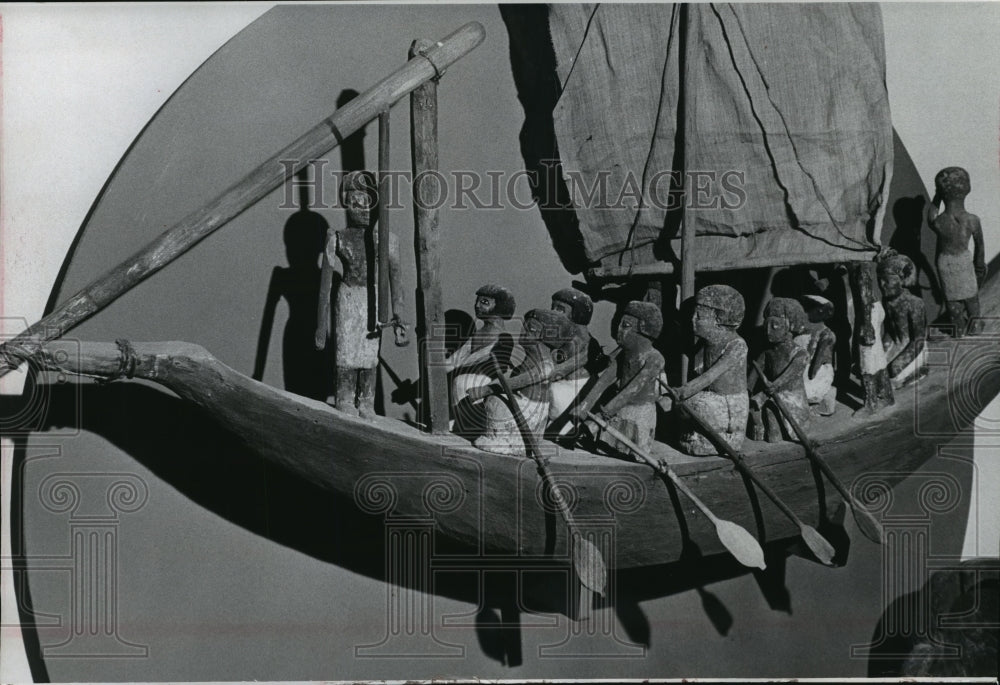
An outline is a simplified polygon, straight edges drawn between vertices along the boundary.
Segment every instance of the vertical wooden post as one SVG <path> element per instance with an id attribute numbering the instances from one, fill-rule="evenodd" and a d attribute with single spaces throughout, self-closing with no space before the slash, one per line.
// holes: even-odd
<path id="1" fill-rule="evenodd" d="M 694 114 L 693 99 L 694 89 L 687 87 L 692 77 L 692 61 L 688 53 L 692 14 L 686 4 L 681 4 L 679 11 L 680 26 L 679 30 L 681 69 L 680 92 L 678 96 L 679 118 L 678 122 L 679 138 L 684 146 L 683 167 L 686 172 L 688 165 L 688 147 L 687 136 L 693 133 Z M 680 294 L 681 305 L 695 295 L 695 227 L 688 209 L 690 186 L 685 172 L 682 182 L 684 190 L 682 209 L 682 232 Z M 680 380 L 682 384 L 687 382 L 689 360 L 686 354 L 681 356 Z"/>
<path id="2" fill-rule="evenodd" d="M 378 151 L 378 194 L 379 198 L 378 215 L 377 275 L 378 293 L 378 310 L 377 319 L 379 323 L 388 323 L 392 317 L 390 309 L 389 244 L 390 227 L 388 206 L 390 189 L 389 184 L 390 145 L 389 110 L 385 109 L 378 116 L 379 128 Z"/>
<path id="3" fill-rule="evenodd" d="M 416 88 L 410 95 L 412 162 L 416 254 L 418 270 L 417 304 L 423 395 L 423 421 L 433 433 L 447 433 L 449 416 L 447 371 L 444 365 L 444 333 L 445 321 L 439 276 L 440 268 L 439 235 L 437 207 L 439 198 L 435 195 L 445 191 L 439 186 L 438 154 L 437 85 L 436 80 L 431 80 Z M 433 46 L 433 41 L 419 40 L 410 45 L 410 58 Z"/>

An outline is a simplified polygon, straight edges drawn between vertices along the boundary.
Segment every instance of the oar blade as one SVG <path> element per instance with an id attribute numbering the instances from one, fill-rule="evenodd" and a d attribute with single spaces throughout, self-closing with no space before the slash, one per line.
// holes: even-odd
<path id="1" fill-rule="evenodd" d="M 582 584 L 588 589 L 604 597 L 607 580 L 607 569 L 603 556 L 596 546 L 580 534 L 574 534 L 573 539 L 573 561 L 574 569 Z"/>
<path id="2" fill-rule="evenodd" d="M 764 553 L 758 541 L 744 528 L 730 521 L 718 519 L 715 522 L 717 535 L 720 541 L 738 562 L 748 567 L 765 569 Z"/>
<path id="3" fill-rule="evenodd" d="M 864 536 L 878 544 L 882 544 L 884 540 L 884 535 L 882 526 L 872 513 L 857 502 L 851 502 L 851 508 L 856 524 Z"/>
<path id="4" fill-rule="evenodd" d="M 835 554 L 835 550 L 831 544 L 814 528 L 803 523 L 800 527 L 800 534 L 807 546 L 818 560 L 825 565 L 832 566 Z"/>

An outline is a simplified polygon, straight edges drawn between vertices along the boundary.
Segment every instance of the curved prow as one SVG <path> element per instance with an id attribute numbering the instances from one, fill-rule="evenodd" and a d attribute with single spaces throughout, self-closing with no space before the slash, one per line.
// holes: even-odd
<path id="1" fill-rule="evenodd" d="M 285 182 L 310 162 L 326 154 L 343 140 L 427 81 L 441 77 L 446 69 L 477 47 L 485 39 L 485 31 L 479 23 L 472 21 L 435 43 L 268 159 L 220 195 L 166 230 L 146 246 L 72 296 L 54 311 L 10 341 L 0 346 L 0 378 L 35 353 L 41 343 L 60 337 L 76 325 L 95 314 L 148 277 L 173 261 Z"/>

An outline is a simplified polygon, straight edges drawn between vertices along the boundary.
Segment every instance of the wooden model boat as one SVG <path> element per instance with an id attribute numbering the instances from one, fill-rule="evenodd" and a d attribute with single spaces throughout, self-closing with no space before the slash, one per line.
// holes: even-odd
<path id="1" fill-rule="evenodd" d="M 91 315 L 119 293 L 166 264 L 179 244 L 186 250 L 292 174 L 287 169 L 282 176 L 254 177 L 255 189 L 242 184 L 182 222 L 180 232 L 163 239 L 14 342 L 8 349 L 27 345 L 14 356 L 32 356 L 48 368 L 96 378 L 136 377 L 164 386 L 246 444 L 250 451 L 318 486 L 361 515 L 383 521 L 432 526 L 438 538 L 453 543 L 452 560 L 488 559 L 528 565 L 537 560 L 570 565 L 572 528 L 594 541 L 608 567 L 622 570 L 674 563 L 695 549 L 701 556 L 727 552 L 715 525 L 670 481 L 637 461 L 548 444 L 542 446 L 551 478 L 568 500 L 574 527 L 566 527 L 533 460 L 484 452 L 461 437 L 422 429 L 388 417 L 363 419 L 338 412 L 327 405 L 256 381 L 222 363 L 203 347 L 185 343 L 40 343 L 37 337 L 71 328 L 75 317 Z M 921 466 L 950 438 L 971 435 L 977 415 L 999 391 L 997 329 L 982 336 L 957 340 L 941 335 L 929 341 L 929 373 L 896 392 L 896 404 L 875 416 L 854 418 L 850 407 L 841 405 L 834 417 L 814 421 L 808 432 L 828 466 L 860 501 L 877 511 L 885 487 Z M 743 527 L 762 543 L 792 540 L 803 530 L 723 457 L 689 457 L 662 443 L 655 452 L 717 517 Z M 766 444 L 747 441 L 743 454 L 746 464 L 805 525 L 820 527 L 843 502 L 843 497 L 810 461 L 799 443 Z M 650 243 L 590 259 L 587 275 L 595 285 L 652 278 L 675 281 L 684 299 L 693 295 L 695 270 L 704 275 L 738 266 L 731 253 L 715 265 L 696 252 L 695 220 L 683 222 L 686 234 L 669 236 L 679 259 L 659 260 Z M 405 83 L 388 79 L 357 100 L 354 110 L 340 111 L 294 144 L 303 160 L 325 150 L 370 121 L 395 100 L 441 74 L 450 62 L 415 56 Z M 1000 317 L 1000 284 L 995 276 L 982 287 L 983 316 Z M 843 244 L 833 256 L 822 251 L 804 256 L 797 245 L 796 260 L 819 264 L 846 259 Z M 475 26 L 461 31 L 465 51 L 482 40 Z M 781 266 L 788 260 L 779 255 L 775 260 L 759 254 L 752 266 Z M 870 225 L 857 220 L 858 240 L 873 239 Z M 862 162 L 866 172 L 886 164 L 884 156 Z M 425 328 L 442 312 L 425 313 Z"/>
<path id="2" fill-rule="evenodd" d="M 566 528 L 553 524 L 554 511 L 531 460 L 482 452 L 459 436 L 426 432 L 389 418 L 360 419 L 335 411 L 326 405 L 260 384 L 229 368 L 198 346 L 169 343 L 136 344 L 131 358 L 112 344 L 84 343 L 77 364 L 56 362 L 56 352 L 73 352 L 54 343 L 45 348 L 46 365 L 76 374 L 108 376 L 125 363 L 136 376 L 159 383 L 196 405 L 266 458 L 362 508 L 403 517 L 433 516 L 440 534 L 468 548 L 494 554 L 538 556 L 566 553 Z M 482 27 L 470 24 L 436 45 L 429 43 L 406 65 L 278 153 L 214 201 L 191 215 L 6 346 L 12 357 L 29 357 L 42 338 L 68 329 L 174 259 L 297 171 L 276 163 L 285 158 L 308 160 L 337 144 L 412 90 L 417 98 L 425 84 L 482 41 Z M 931 373 L 899 393 L 895 406 L 872 418 L 851 419 L 846 408 L 809 428 L 830 468 L 847 484 L 869 471 L 910 472 L 931 456 L 935 443 L 913 433 L 918 423 L 926 435 L 956 435 L 969 430 L 980 409 L 1000 390 L 1000 377 L 988 372 L 996 362 L 994 341 L 990 337 L 958 341 L 943 338 L 930 343 Z M 646 465 L 551 444 L 545 447 L 550 473 L 572 493 L 572 517 L 615 529 L 613 546 L 606 563 L 620 569 L 675 562 L 692 543 L 704 554 L 724 551 L 712 523 Z M 768 500 L 723 457 L 690 458 L 661 443 L 654 457 L 665 460 L 718 517 L 743 525 L 764 542 L 795 536 L 801 526 Z M 802 521 L 819 524 L 842 496 L 809 465 L 799 444 L 747 443 L 746 463 Z M 655 257 L 648 244 L 594 259 L 588 275 L 598 282 L 635 277 L 671 277 L 675 265 Z M 695 265 L 705 273 L 734 267 L 732 249 L 718 264 L 694 252 L 696 222 L 712 220 L 696 214 L 686 219 L 679 247 L 682 298 L 693 295 Z M 853 245 L 818 236 L 819 252 L 796 234 L 793 250 L 798 261 L 817 262 L 848 258 Z M 854 244 L 871 244 L 870 222 L 858 219 L 831 226 L 835 238 L 854 230 Z M 436 158 L 436 132 L 429 134 L 414 123 L 414 157 Z M 773 252 L 790 239 L 781 229 L 753 265 L 782 265 L 789 259 Z M 380 474 L 402 475 L 410 471 L 423 477 L 391 479 L 391 501 L 382 502 Z M 885 164 L 883 130 L 873 159 L 859 163 L 867 174 Z M 442 315 L 426 294 L 434 287 L 425 283 L 425 331 Z M 984 288 L 984 316 L 996 315 L 996 282 Z M 418 229 L 425 243 L 434 239 L 430 220 L 417 214 Z M 440 403 L 429 397 L 431 420 L 441 424 Z M 662 533 L 650 540 L 646 528 L 653 520 Z M 599 226 L 611 220 L 597 212 L 590 222 Z M 516 516 L 495 515 L 514 506 Z M 424 262 L 422 278 L 434 271 Z M 294 449 L 288 447 L 287 436 L 295 436 Z"/>

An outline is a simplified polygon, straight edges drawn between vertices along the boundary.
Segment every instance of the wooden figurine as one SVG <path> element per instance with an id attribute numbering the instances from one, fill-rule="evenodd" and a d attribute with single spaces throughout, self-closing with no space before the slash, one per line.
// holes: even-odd
<path id="1" fill-rule="evenodd" d="M 955 337 L 961 337 L 967 332 L 975 334 L 981 331 L 979 290 L 986 273 L 983 235 L 979 217 L 965 210 L 965 199 L 971 189 L 970 179 L 966 170 L 959 167 L 946 167 L 935 176 L 935 196 L 927 211 L 928 224 L 938 237 L 936 262 L 939 278 L 951 320 L 955 327 Z M 945 210 L 938 215 L 938 206 L 943 201 Z M 974 252 L 969 251 L 969 239 L 973 240 Z"/>
<path id="2" fill-rule="evenodd" d="M 556 350 L 562 349 L 574 333 L 573 325 L 563 313 L 549 310 L 535 309 L 525 313 L 519 342 L 525 358 L 511 373 L 508 385 L 514 393 L 513 399 L 492 393 L 483 400 L 485 423 L 484 431 L 473 443 L 478 447 L 489 452 L 523 456 L 527 454 L 524 439 L 507 402 L 516 401 L 528 425 L 528 429 L 540 439 L 548 423 L 550 400 L 550 379 L 557 362 Z M 470 388 L 470 396 L 475 397 L 497 389 L 494 384 L 486 388 L 478 387 Z"/>
<path id="3" fill-rule="evenodd" d="M 806 328 L 806 315 L 800 303 L 795 299 L 779 297 L 771 299 L 765 310 L 765 334 L 770 346 L 757 360 L 783 404 L 801 426 L 806 426 L 811 416 L 806 394 L 804 377 L 809 365 L 807 352 L 794 342 L 794 337 Z M 764 436 L 768 442 L 779 442 L 784 439 L 793 439 L 794 432 L 780 410 L 763 389 L 750 397 L 757 426 L 754 437 L 759 437 L 761 424 L 764 430 Z M 756 368 L 751 368 L 748 379 L 748 389 L 753 392 L 759 380 Z"/>
<path id="4" fill-rule="evenodd" d="M 493 367 L 490 357 L 495 354 L 504 372 L 509 370 L 515 350 L 515 341 L 513 336 L 506 332 L 504 322 L 512 318 L 516 308 L 515 298 L 506 287 L 487 283 L 477 290 L 474 305 L 475 317 L 483 324 L 445 361 L 452 375 L 451 382 L 454 423 L 452 427 L 453 431 L 471 437 L 479 435 L 485 426 L 485 416 L 482 398 L 471 398 L 467 395 L 472 388 L 488 386 L 493 379 Z"/>
<path id="5" fill-rule="evenodd" d="M 877 273 L 886 315 L 884 345 L 888 362 L 888 373 L 893 387 L 898 387 L 916 378 L 926 363 L 926 313 L 923 300 L 905 288 L 915 282 L 916 270 L 912 261 L 904 255 L 890 252 L 878 261 Z"/>
<path id="6" fill-rule="evenodd" d="M 858 362 L 864 397 L 864 407 L 856 413 L 863 415 L 874 413 L 887 406 L 894 404 L 894 396 L 887 369 L 888 364 L 882 339 L 885 312 L 881 302 L 876 296 L 874 284 L 874 263 L 857 264 L 853 272 L 853 278 L 860 306 L 857 311 L 856 324 L 859 357 Z"/>
<path id="7" fill-rule="evenodd" d="M 704 350 L 699 364 L 695 369 L 697 376 L 677 390 L 678 397 L 693 412 L 702 418 L 735 450 L 740 450 L 745 439 L 749 410 L 749 400 L 746 386 L 748 349 L 746 342 L 737 332 L 745 314 L 745 300 L 738 291 L 727 285 L 710 285 L 699 290 L 695 297 L 695 307 L 692 320 L 694 333 Z M 714 455 L 719 452 L 707 436 L 692 426 L 683 432 L 679 445 L 685 453 L 701 456 Z"/>
<path id="8" fill-rule="evenodd" d="M 834 378 L 833 356 L 836 343 L 836 336 L 826 323 L 833 316 L 834 306 L 828 299 L 817 295 L 808 295 L 803 298 L 803 307 L 806 311 L 807 321 L 804 332 L 796 337 L 794 342 L 807 351 L 808 363 L 804 376 L 806 398 L 815 413 L 821 416 L 831 416 L 836 411 L 836 389 L 833 384 Z"/>
<path id="9" fill-rule="evenodd" d="M 336 369 L 335 407 L 339 410 L 367 417 L 373 415 L 376 379 L 382 327 L 376 318 L 377 285 L 369 263 L 374 244 L 373 230 L 375 202 L 377 197 L 375 177 L 370 171 L 355 171 L 344 175 L 341 198 L 347 213 L 347 228 L 343 230 L 328 229 L 322 263 L 319 299 L 318 320 L 315 342 L 317 349 L 325 349 L 331 325 L 330 299 L 336 261 L 342 265 L 342 279 L 338 288 L 333 316 Z M 389 279 L 396 313 L 402 309 L 402 289 L 399 283 L 398 244 L 390 234 L 389 247 Z M 397 344 L 402 344 L 405 339 L 403 323 L 396 318 L 391 323 L 396 332 Z"/>
<path id="10" fill-rule="evenodd" d="M 640 449 L 648 451 L 652 444 L 656 426 L 656 402 L 659 396 L 659 377 L 664 368 L 664 358 L 653 346 L 653 342 L 659 335 L 663 325 L 660 307 L 649 302 L 631 301 L 626 305 L 616 332 L 616 339 L 621 349 L 615 363 L 602 373 L 595 384 L 573 409 L 574 416 L 584 420 L 588 412 L 608 389 L 615 385 L 615 395 L 600 405 L 597 412 L 603 420 L 638 445 Z M 616 449 L 629 452 L 613 438 L 603 435 L 602 440 Z M 594 436 L 600 435 L 600 430 L 594 425 L 588 424 Z"/>
<path id="11" fill-rule="evenodd" d="M 592 317 L 593 305 L 591 298 L 581 291 L 574 288 L 565 288 L 552 295 L 551 309 L 565 315 L 571 322 L 572 337 L 558 352 L 562 363 L 581 355 L 580 363 L 559 379 L 554 379 L 550 386 L 550 421 L 560 421 L 560 432 L 568 432 L 571 427 L 569 423 L 561 421 L 569 408 L 586 385 L 592 374 L 602 370 L 599 366 L 604 355 L 600 345 L 589 332 L 588 326 Z"/>

